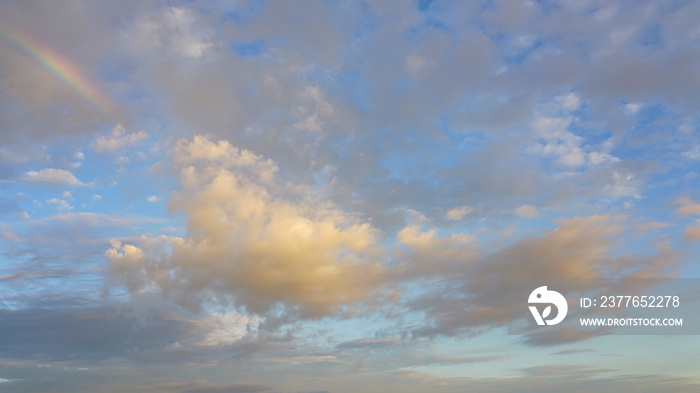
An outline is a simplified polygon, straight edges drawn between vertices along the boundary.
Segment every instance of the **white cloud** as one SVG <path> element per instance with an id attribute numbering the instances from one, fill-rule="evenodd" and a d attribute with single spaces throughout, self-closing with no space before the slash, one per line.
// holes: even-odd
<path id="1" fill-rule="evenodd" d="M 404 213 L 406 217 L 407 220 L 411 222 L 424 222 L 429 221 L 428 217 L 426 216 L 421 212 L 414 209 L 406 208 L 396 208 L 395 211 Z"/>
<path id="2" fill-rule="evenodd" d="M 527 48 L 531 46 L 535 41 L 536 37 L 529 35 L 520 35 L 513 40 L 513 45 L 514 45 L 521 48 Z"/>
<path id="3" fill-rule="evenodd" d="M 560 96 L 555 99 L 555 102 L 564 110 L 571 111 L 577 109 L 580 105 L 580 98 L 577 94 L 572 92 L 566 95 Z"/>
<path id="4" fill-rule="evenodd" d="M 460 206 L 449 210 L 446 215 L 447 220 L 460 220 L 465 216 L 472 212 L 473 208 L 469 206 Z"/>
<path id="5" fill-rule="evenodd" d="M 609 184 L 604 188 L 612 197 L 628 197 L 639 198 L 641 197 L 638 191 L 641 181 L 636 178 L 634 174 L 628 173 L 622 173 L 618 171 L 613 171 L 609 180 Z"/>
<path id="6" fill-rule="evenodd" d="M 559 165 L 567 167 L 577 167 L 586 163 L 586 156 L 581 147 L 584 138 L 575 135 L 567 130 L 573 119 L 569 117 L 538 117 L 533 124 L 533 129 L 537 135 L 544 139 L 544 143 L 532 146 L 528 150 L 532 152 L 538 153 L 546 157 L 554 157 Z"/>
<path id="7" fill-rule="evenodd" d="M 588 159 L 591 164 L 596 165 L 605 163 L 618 162 L 620 161 L 620 159 L 607 153 L 603 152 L 592 152 L 588 154 Z"/>
<path id="8" fill-rule="evenodd" d="M 154 203 L 160 201 L 161 198 L 159 196 L 153 195 L 146 198 L 148 202 Z"/>
<path id="9" fill-rule="evenodd" d="M 213 45 L 211 41 L 212 31 L 205 24 L 200 22 L 197 14 L 189 9 L 181 7 L 171 7 L 158 14 L 147 15 L 139 18 L 129 30 L 125 38 L 131 47 L 146 53 L 161 49 L 167 53 L 194 59 L 200 59 L 210 52 Z"/>
<path id="10" fill-rule="evenodd" d="M 102 199 L 102 196 L 98 194 L 93 194 L 92 197 L 93 200 L 96 201 Z"/>
<path id="11" fill-rule="evenodd" d="M 514 212 L 517 216 L 525 218 L 530 219 L 537 217 L 538 213 L 538 211 L 536 207 L 532 205 L 527 205 L 527 204 L 519 207 L 514 210 Z"/>
<path id="12" fill-rule="evenodd" d="M 81 166 L 82 166 L 83 162 L 85 158 L 84 153 L 83 153 L 79 151 L 77 152 L 76 152 L 72 155 L 72 159 L 75 161 L 70 164 L 72 168 L 77 168 Z"/>
<path id="13" fill-rule="evenodd" d="M 682 156 L 694 160 L 700 159 L 700 145 L 696 145 L 687 151 L 682 153 Z"/>
<path id="14" fill-rule="evenodd" d="M 539 142 L 528 147 L 527 152 L 551 158 L 560 166 L 570 168 L 578 168 L 587 164 L 592 165 L 599 165 L 604 163 L 619 162 L 619 158 L 615 157 L 608 152 L 612 147 L 612 142 L 608 140 L 603 143 L 602 151 L 596 151 L 590 146 L 585 145 L 585 138 L 570 131 L 570 126 L 579 119 L 570 112 L 581 106 L 581 99 L 577 93 L 569 93 L 555 98 L 538 106 L 537 114 L 531 126 L 535 135 L 540 138 Z"/>
<path id="15" fill-rule="evenodd" d="M 29 171 L 18 180 L 33 182 L 40 182 L 61 185 L 85 186 L 85 184 L 76 178 L 71 172 L 61 169 L 48 168 L 37 171 Z"/>
<path id="16" fill-rule="evenodd" d="M 110 152 L 136 143 L 146 138 L 147 134 L 143 131 L 132 133 L 127 133 L 123 125 L 121 124 L 117 124 L 109 135 L 98 138 L 95 144 L 95 151 L 100 152 Z"/>
<path id="17" fill-rule="evenodd" d="M 72 210 L 73 208 L 67 201 L 60 199 L 56 198 L 52 198 L 48 200 L 47 199 L 47 203 L 54 205 L 59 210 Z"/>
<path id="18" fill-rule="evenodd" d="M 209 51 L 213 44 L 207 40 L 208 32 L 204 30 L 196 28 L 197 21 L 195 13 L 187 9 L 178 7 L 174 7 L 165 14 L 165 22 L 168 27 L 178 33 L 173 38 L 173 47 L 185 57 L 200 58 Z"/>
<path id="19" fill-rule="evenodd" d="M 625 109 L 624 110 L 625 114 L 630 115 L 636 114 L 641 108 L 643 104 L 635 103 L 629 103 L 625 105 Z"/>

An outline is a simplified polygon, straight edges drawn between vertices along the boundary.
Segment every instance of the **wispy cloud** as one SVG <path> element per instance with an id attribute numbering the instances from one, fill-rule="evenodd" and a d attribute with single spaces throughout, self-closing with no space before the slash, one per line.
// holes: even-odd
<path id="1" fill-rule="evenodd" d="M 37 182 L 55 185 L 78 186 L 85 186 L 86 184 L 77 179 L 71 172 L 63 169 L 47 168 L 37 171 L 28 171 L 18 180 L 30 182 Z"/>

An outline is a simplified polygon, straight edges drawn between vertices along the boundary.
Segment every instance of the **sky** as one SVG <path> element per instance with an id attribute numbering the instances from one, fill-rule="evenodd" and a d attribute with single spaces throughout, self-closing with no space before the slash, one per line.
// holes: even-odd
<path id="1" fill-rule="evenodd" d="M 290 393 L 417 392 L 700 391 L 700 337 L 692 335 L 508 334 L 510 317 L 503 301 L 507 280 L 621 277 L 700 278 L 700 3 L 695 1 L 439 1 L 30 1 L 0 1 L 0 388 L 3 392 Z"/>

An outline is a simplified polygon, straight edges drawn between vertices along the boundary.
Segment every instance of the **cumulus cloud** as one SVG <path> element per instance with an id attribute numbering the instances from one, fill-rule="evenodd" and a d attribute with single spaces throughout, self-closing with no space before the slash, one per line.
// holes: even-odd
<path id="1" fill-rule="evenodd" d="M 123 264 L 132 265 L 143 259 L 143 251 L 138 247 L 131 245 L 123 245 L 119 240 L 113 239 L 110 242 L 112 248 L 106 251 L 105 255 L 116 265 L 125 265 Z"/>
<path id="2" fill-rule="evenodd" d="M 287 194 L 286 185 L 275 182 L 276 167 L 273 162 L 223 141 L 216 143 L 204 137 L 197 137 L 190 141 L 180 140 L 171 153 L 179 171 L 181 187 L 169 202 L 170 208 L 185 215 L 189 221 L 185 238 L 167 239 L 171 254 L 163 254 L 156 239 L 142 239 L 140 246 L 124 245 L 116 241 L 107 254 L 118 274 L 129 277 L 132 291 L 142 291 L 153 288 L 191 306 L 202 300 L 232 296 L 237 304 L 254 313 L 265 313 L 280 305 L 297 310 L 302 316 L 322 316 L 338 311 L 337 307 L 364 300 L 377 289 L 384 268 L 377 263 L 377 231 L 354 215 L 343 211 L 326 202 L 295 192 Z"/>
<path id="3" fill-rule="evenodd" d="M 121 124 L 117 124 L 113 129 L 110 134 L 98 138 L 95 142 L 95 151 L 100 152 L 109 152 L 124 148 L 124 147 L 135 144 L 147 137 L 147 135 L 144 131 L 140 131 L 133 133 L 126 133 L 125 127 Z"/>
<path id="4" fill-rule="evenodd" d="M 32 182 L 40 182 L 55 185 L 85 186 L 85 184 L 79 180 L 69 171 L 61 169 L 48 168 L 37 171 L 30 171 L 25 173 L 25 175 L 18 180 Z"/>

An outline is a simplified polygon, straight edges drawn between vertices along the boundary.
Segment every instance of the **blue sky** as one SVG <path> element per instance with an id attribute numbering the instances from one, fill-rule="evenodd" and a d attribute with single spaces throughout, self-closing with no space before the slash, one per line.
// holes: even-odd
<path id="1" fill-rule="evenodd" d="M 700 117 L 700 3 L 689 1 L 345 1 L 271 2 L 213 1 L 30 2 L 4 1 L 0 7 L 0 388 L 9 392 L 348 392 L 679 391 L 698 390 L 697 362 L 700 346 L 696 336 L 628 336 L 599 334 L 582 338 L 507 335 L 508 317 L 499 288 L 510 278 L 655 277 L 700 277 L 700 172 Z"/>

